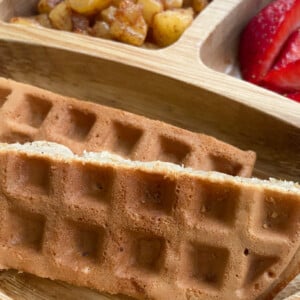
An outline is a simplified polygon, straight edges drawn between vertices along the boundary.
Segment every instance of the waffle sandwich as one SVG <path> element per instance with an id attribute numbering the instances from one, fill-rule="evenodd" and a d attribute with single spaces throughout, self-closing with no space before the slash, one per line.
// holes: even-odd
<path id="1" fill-rule="evenodd" d="M 81 154 L 84 150 L 97 152 L 102 151 L 108 151 L 133 160 L 146 161 L 164 161 L 208 171 L 212 170 L 245 177 L 251 176 L 256 157 L 253 151 L 243 151 L 207 135 L 190 132 L 167 124 L 130 113 L 96 104 L 77 100 L 56 94 L 31 86 L 0 78 L 0 142 L 27 142 L 42 140 L 56 142 L 68 146 L 74 153 Z"/>
<path id="2" fill-rule="evenodd" d="M 300 186 L 294 183 L 272 180 L 268 181 L 251 178 L 235 177 L 215 172 L 198 171 L 163 162 L 140 162 L 128 160 L 109 153 L 84 153 L 80 156 L 75 155 L 66 147 L 52 143 L 36 142 L 31 144 L 0 144 L 0 264 L 2 269 L 15 269 L 48 278 L 55 279 L 113 294 L 121 294 L 140 299 L 192 299 L 196 300 L 225 299 L 269 299 L 273 291 L 286 284 L 286 277 L 282 276 L 297 253 L 300 245 Z"/>

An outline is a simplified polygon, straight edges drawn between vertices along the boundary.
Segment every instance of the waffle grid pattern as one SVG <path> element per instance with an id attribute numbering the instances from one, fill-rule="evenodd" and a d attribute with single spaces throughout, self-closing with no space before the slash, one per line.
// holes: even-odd
<path id="1" fill-rule="evenodd" d="M 31 155 L 9 154 L 0 157 L 1 175 L 1 202 L 0 250 L 1 264 L 41 276 L 59 279 L 107 292 L 124 294 L 143 299 L 211 299 L 254 299 L 273 284 L 297 250 L 300 213 L 299 197 L 292 198 L 279 192 L 246 188 L 238 184 L 218 183 L 185 175 L 174 178 L 167 177 L 159 173 L 149 173 L 139 170 L 74 162 L 65 163 Z"/>
<path id="2" fill-rule="evenodd" d="M 255 160 L 255 154 L 250 151 L 243 151 L 205 135 L 193 133 L 161 122 L 148 119 L 137 115 L 91 103 L 83 102 L 51 93 L 43 90 L 18 83 L 0 79 L 0 115 L 1 119 L 0 134 L 0 140 L 4 142 L 28 142 L 36 140 L 44 140 L 56 142 L 67 146 L 74 152 L 80 154 L 85 150 L 94 152 L 106 150 L 134 160 L 145 161 L 153 161 L 158 160 L 170 162 L 198 169 L 219 171 L 227 174 L 247 177 L 251 176 Z"/>

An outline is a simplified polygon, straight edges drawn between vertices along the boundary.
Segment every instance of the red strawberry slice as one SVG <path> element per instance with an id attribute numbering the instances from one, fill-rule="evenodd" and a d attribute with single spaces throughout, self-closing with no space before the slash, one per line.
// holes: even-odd
<path id="1" fill-rule="evenodd" d="M 277 0 L 272 2 L 267 6 L 256 16 L 248 24 L 242 34 L 240 44 L 239 58 L 243 77 L 247 80 L 254 83 L 259 83 L 263 78 L 272 66 L 282 47 L 289 37 L 300 25 L 300 0 Z"/>
<path id="2" fill-rule="evenodd" d="M 295 90 L 300 89 L 300 28 L 293 33 L 285 44 L 274 65 L 272 69 L 266 76 L 263 80 L 263 86 L 273 90 L 279 89 L 279 91 L 291 91 Z"/>
<path id="3" fill-rule="evenodd" d="M 278 70 L 286 66 L 290 63 L 300 60 L 300 28 L 299 28 L 294 32 L 293 32 L 285 44 L 280 53 L 273 67 L 273 69 Z"/>
<path id="4" fill-rule="evenodd" d="M 297 92 L 286 94 L 285 95 L 285 96 L 295 101 L 300 103 L 300 93 L 299 91 Z"/>
<path id="5" fill-rule="evenodd" d="M 262 85 L 273 90 L 278 90 L 282 92 L 287 92 L 300 90 L 300 60 L 291 63 L 279 69 L 272 69 L 266 76 L 263 81 Z"/>

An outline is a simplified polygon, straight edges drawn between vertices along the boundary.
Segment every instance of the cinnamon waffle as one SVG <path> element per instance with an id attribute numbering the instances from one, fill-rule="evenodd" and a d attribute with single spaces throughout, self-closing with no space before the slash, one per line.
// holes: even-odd
<path id="1" fill-rule="evenodd" d="M 81 154 L 84 150 L 97 152 L 105 150 L 133 160 L 146 161 L 166 161 L 203 170 L 214 170 L 229 174 L 247 177 L 251 176 L 256 157 L 254 152 L 241 150 L 203 134 L 194 133 L 157 121 L 151 120 L 141 116 L 89 102 L 80 101 L 49 92 L 35 87 L 0 78 L 0 142 L 27 142 L 42 140 L 55 142 L 68 146 L 74 153 Z"/>
<path id="2" fill-rule="evenodd" d="M 4 270 L 11 268 L 48 278 L 60 280 L 114 294 L 122 294 L 141 299 L 209 299 L 265 299 L 277 287 L 287 283 L 282 275 L 297 252 L 300 244 L 300 186 L 289 182 L 242 178 L 214 172 L 196 171 L 173 164 L 160 162 L 134 162 L 108 153 L 85 153 L 81 156 L 76 156 L 66 147 L 52 143 L 36 142 L 32 144 L 0 144 L 0 264 Z"/>

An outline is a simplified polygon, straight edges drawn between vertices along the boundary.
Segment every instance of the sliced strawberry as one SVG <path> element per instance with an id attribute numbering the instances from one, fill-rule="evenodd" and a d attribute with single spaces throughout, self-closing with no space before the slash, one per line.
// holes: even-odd
<path id="1" fill-rule="evenodd" d="M 266 83 L 262 83 L 261 86 L 267 89 L 272 90 L 272 91 L 282 95 L 282 96 L 287 97 L 295 101 L 300 103 L 300 91 L 298 91 L 288 92 L 278 88 L 273 85 Z"/>
<path id="2" fill-rule="evenodd" d="M 274 64 L 273 69 L 278 70 L 286 66 L 290 63 L 300 60 L 300 28 L 299 28 L 294 32 L 293 32 L 287 41 L 284 45 L 279 55 Z"/>
<path id="3" fill-rule="evenodd" d="M 284 66 L 279 69 L 273 69 L 267 74 L 263 80 L 263 86 L 267 87 L 273 90 L 278 90 L 284 92 L 288 92 L 293 91 L 300 90 L 300 60 L 297 60 L 297 61 L 289 63 L 288 65 Z"/>
<path id="4" fill-rule="evenodd" d="M 297 92 L 287 94 L 283 95 L 295 101 L 300 103 L 300 93 L 299 91 Z"/>
<path id="5" fill-rule="evenodd" d="M 262 85 L 268 88 L 273 90 L 286 91 L 292 91 L 296 90 L 300 88 L 300 29 L 297 29 L 290 37 L 282 49 L 273 67 L 269 73 L 264 77 Z"/>
<path id="6" fill-rule="evenodd" d="M 293 32 L 300 26 L 300 0 L 275 0 L 267 6 L 256 16 L 252 19 L 246 27 L 241 36 L 239 56 L 242 74 L 245 79 L 251 82 L 256 83 L 260 82 L 272 66 L 283 45 L 291 34 Z"/>

